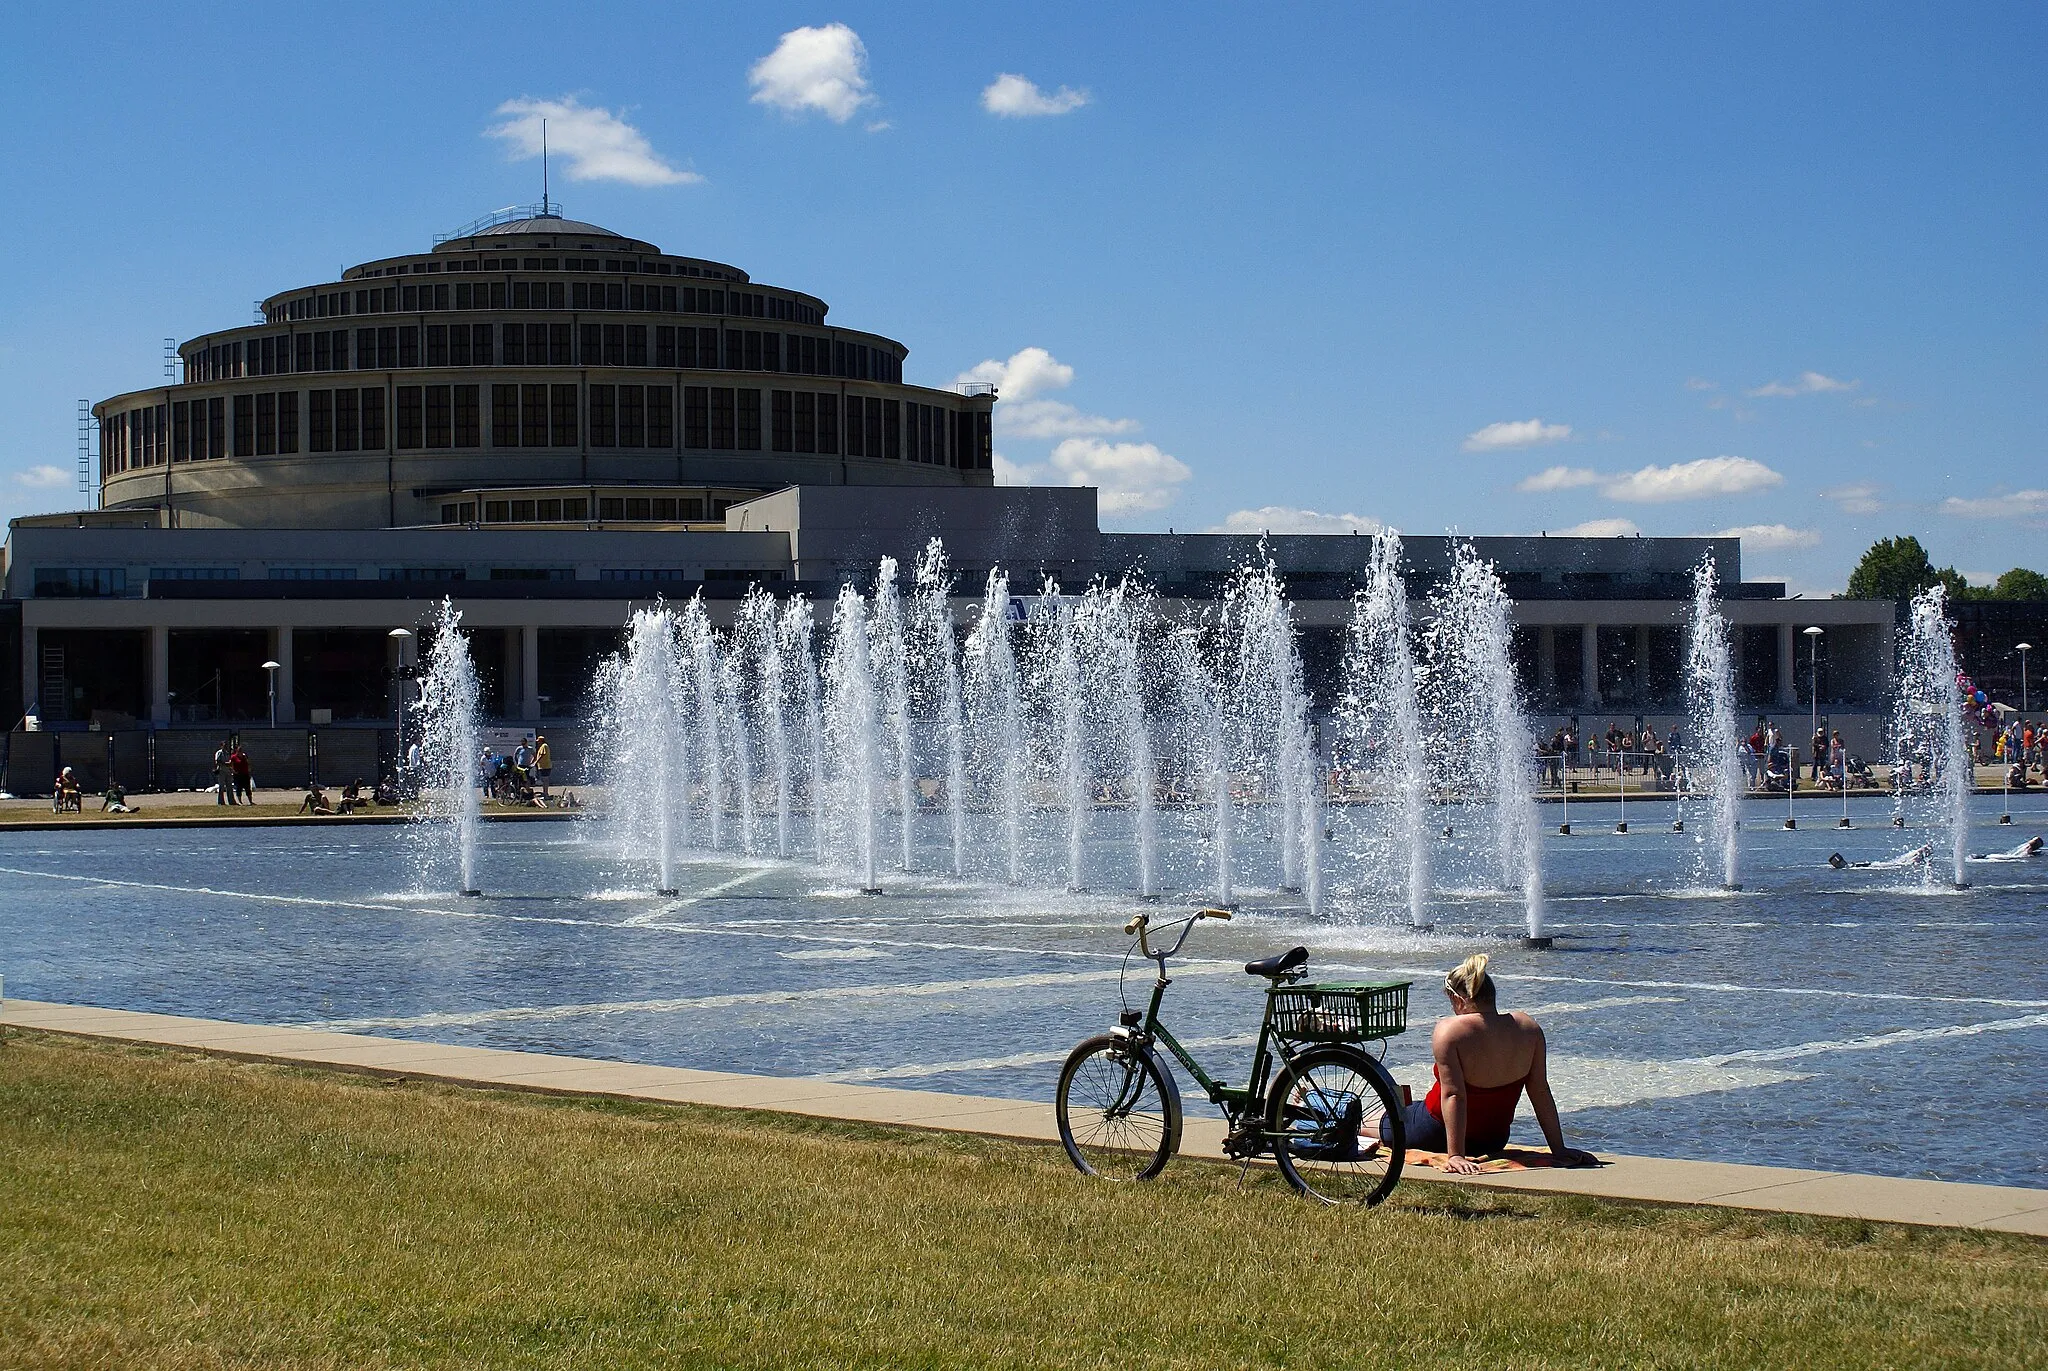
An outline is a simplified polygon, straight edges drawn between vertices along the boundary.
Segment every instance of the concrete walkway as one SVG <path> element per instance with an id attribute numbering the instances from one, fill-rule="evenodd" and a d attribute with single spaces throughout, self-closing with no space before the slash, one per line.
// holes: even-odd
<path id="1" fill-rule="evenodd" d="M 1037 1143 L 1058 1142 L 1050 1103 L 626 1063 L 9 999 L 0 1003 L 0 1024 L 25 1029 L 203 1052 L 214 1055 L 494 1088 L 762 1110 L 859 1122 L 962 1132 Z M 1404 1176 L 1445 1183 L 1661 1203 L 1697 1204 L 1944 1227 L 1978 1228 L 2048 1237 L 2048 1190 L 1890 1178 L 1835 1172 L 1609 1155 L 1609 1166 L 1585 1170 L 1536 1170 L 1454 1178 L 1419 1170 Z M 1222 1160 L 1222 1120 L 1191 1114 L 1184 1129 L 1183 1156 Z"/>

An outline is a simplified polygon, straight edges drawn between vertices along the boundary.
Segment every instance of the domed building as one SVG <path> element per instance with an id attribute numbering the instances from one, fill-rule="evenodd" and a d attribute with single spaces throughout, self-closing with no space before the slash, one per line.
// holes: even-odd
<path id="1" fill-rule="evenodd" d="M 990 486 L 992 391 L 967 394 L 904 384 L 905 345 L 879 334 L 828 324 L 828 304 L 810 293 L 753 282 L 746 272 L 562 216 L 553 204 L 501 212 L 438 238 L 430 252 L 377 259 L 345 270 L 337 281 L 291 289 L 262 301 L 263 321 L 191 338 L 179 348 L 182 382 L 120 394 L 97 404 L 102 509 L 158 511 L 163 527 L 379 528 L 478 524 L 680 524 L 721 520 L 727 506 L 770 490 L 807 485 Z"/>
<path id="2" fill-rule="evenodd" d="M 563 767 L 574 766 L 586 688 L 638 604 L 701 597 L 716 621 L 728 621 L 749 586 L 807 595 L 825 615 L 843 582 L 869 583 L 886 556 L 904 576 L 933 536 L 945 539 L 963 620 L 993 567 L 1024 588 L 1140 575 L 1175 613 L 1206 614 L 1242 564 L 1270 559 L 1286 577 L 1312 686 L 1324 704 L 1336 697 L 1352 595 L 1367 579 L 1372 540 L 1346 535 L 1104 533 L 1092 488 L 995 486 L 991 386 L 938 389 L 905 384 L 902 342 L 830 323 L 823 299 L 561 215 L 552 203 L 485 217 L 416 254 L 377 259 L 261 302 L 261 321 L 192 338 L 178 349 L 181 378 L 100 401 L 97 505 L 10 521 L 0 569 L 0 788 L 44 794 L 57 765 L 75 765 L 94 789 L 111 769 L 132 789 L 207 785 L 220 739 L 238 733 L 265 776 L 374 777 L 397 754 L 400 719 L 415 698 L 419 642 L 444 599 L 461 609 L 486 715 L 505 736 L 546 724 Z M 1866 752 L 1882 730 L 1892 614 L 1890 602 L 1787 600 L 1782 583 L 1743 581 L 1736 538 L 1480 538 L 1514 602 L 1514 662 L 1539 720 L 1585 711 L 1658 720 L 1680 706 L 1679 668 L 1694 565 L 1711 554 L 1736 637 L 1742 702 L 1781 711 L 1813 703 L 1812 670 L 1822 668 L 1828 710 Z M 1411 592 L 1425 597 L 1451 565 L 1451 539 L 1406 539 Z"/>

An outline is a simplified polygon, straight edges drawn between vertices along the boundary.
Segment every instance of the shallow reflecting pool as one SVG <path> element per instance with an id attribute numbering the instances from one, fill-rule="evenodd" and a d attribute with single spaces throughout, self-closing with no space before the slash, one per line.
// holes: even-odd
<path id="1" fill-rule="evenodd" d="M 420 832 L 397 828 L 248 828 L 23 833 L 0 835 L 0 969 L 8 995 L 258 1022 L 316 1024 L 399 1037 L 1048 1100 L 1065 1049 L 1116 1016 L 1134 895 L 960 883 L 932 873 L 890 873 L 880 896 L 804 865 L 723 857 L 686 863 L 675 898 L 661 898 L 598 824 L 488 824 L 479 863 L 484 899 L 421 892 Z M 1399 892 L 1353 894 L 1345 912 L 1310 921 L 1295 896 L 1248 887 L 1236 921 L 1199 928 L 1168 997 L 1169 1022 L 1218 1061 L 1241 1063 L 1260 1009 L 1260 987 L 1237 964 L 1301 941 L 1317 974 L 1414 977 L 1414 1030 L 1387 1045 L 1398 1077 L 1427 1082 L 1427 1020 L 1441 1010 L 1441 973 L 1473 949 L 1493 951 L 1505 1006 L 1533 1009 L 1551 1037 L 1552 1073 L 1573 1141 L 1600 1150 L 2048 1186 L 2048 857 L 1970 863 L 1965 891 L 1909 868 L 1829 868 L 1827 856 L 1883 861 L 1928 840 L 1889 826 L 1890 806 L 1858 803 L 1852 830 L 1834 830 L 1832 811 L 1786 833 L 1781 801 L 1748 814 L 1741 892 L 1687 889 L 1694 844 L 1656 806 L 1631 804 L 1631 833 L 1614 834 L 1611 806 L 1573 805 L 1574 836 L 1543 841 L 1554 950 L 1522 950 L 1520 900 L 1481 891 L 1432 901 L 1433 933 L 1404 931 Z M 2032 796 L 1998 826 L 1999 799 L 1979 799 L 1967 850 L 1998 854 L 2048 829 L 2048 802 Z M 1161 914 L 1200 903 L 1199 880 L 1183 877 Z M 1525 1109 L 1517 1135 L 1538 1137 Z"/>

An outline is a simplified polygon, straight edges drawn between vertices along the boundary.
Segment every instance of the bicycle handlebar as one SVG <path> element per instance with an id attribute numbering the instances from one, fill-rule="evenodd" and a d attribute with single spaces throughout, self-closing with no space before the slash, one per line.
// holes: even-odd
<path id="1" fill-rule="evenodd" d="M 1173 947 L 1157 954 L 1150 948 L 1148 935 L 1151 921 L 1148 914 L 1141 912 L 1133 916 L 1124 926 L 1124 933 L 1137 935 L 1141 952 L 1147 957 L 1158 960 L 1174 955 L 1184 943 L 1194 924 L 1205 918 L 1227 921 L 1232 917 L 1229 910 L 1217 908 L 1202 908 L 1179 922 L 1183 931 Z"/>

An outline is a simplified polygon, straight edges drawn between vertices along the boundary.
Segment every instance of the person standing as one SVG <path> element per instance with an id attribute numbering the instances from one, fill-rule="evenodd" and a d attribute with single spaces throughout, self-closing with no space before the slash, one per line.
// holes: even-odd
<path id="1" fill-rule="evenodd" d="M 235 789 L 243 804 L 253 805 L 253 777 L 249 759 L 236 741 L 232 747 L 229 758 L 231 773 Z"/>
<path id="2" fill-rule="evenodd" d="M 234 806 L 236 802 L 230 746 L 225 742 L 216 751 L 213 760 L 213 766 L 217 805 Z"/>
<path id="3" fill-rule="evenodd" d="M 550 798 L 550 785 L 552 769 L 552 754 L 550 744 L 544 735 L 536 735 L 533 764 L 543 800 Z"/>
<path id="4" fill-rule="evenodd" d="M 1829 751 L 1828 727 L 1824 722 L 1816 727 L 1811 740 L 1810 781 L 1817 783 L 1821 776 Z"/>

